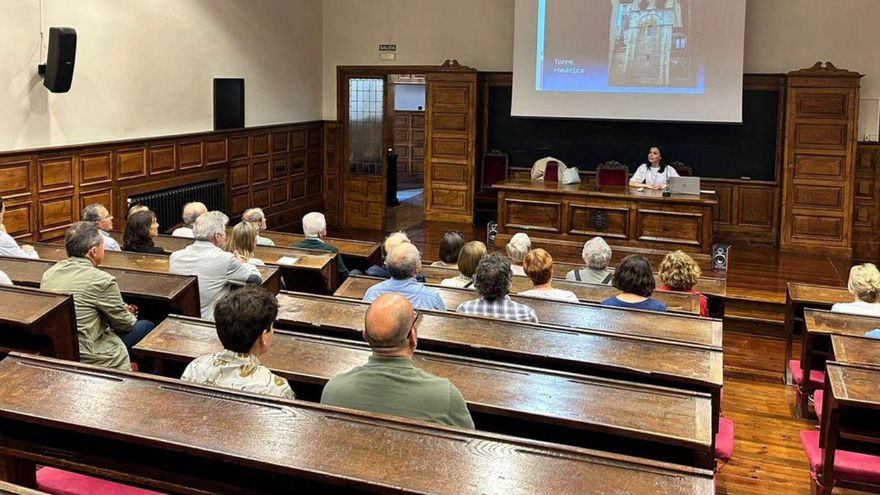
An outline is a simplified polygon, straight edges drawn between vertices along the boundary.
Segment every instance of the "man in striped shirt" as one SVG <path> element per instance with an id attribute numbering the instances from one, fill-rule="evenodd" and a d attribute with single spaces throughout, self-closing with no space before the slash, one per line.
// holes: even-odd
<path id="1" fill-rule="evenodd" d="M 474 275 L 474 285 L 480 297 L 476 299 L 463 302 L 457 307 L 456 312 L 512 320 L 538 323 L 538 319 L 534 310 L 529 306 L 512 301 L 508 295 L 512 277 L 512 273 L 509 262 L 495 252 L 484 257 L 479 264 Z"/>

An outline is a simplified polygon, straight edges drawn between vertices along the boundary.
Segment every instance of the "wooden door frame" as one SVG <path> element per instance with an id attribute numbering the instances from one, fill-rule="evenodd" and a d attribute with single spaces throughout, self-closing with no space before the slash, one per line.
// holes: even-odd
<path id="1" fill-rule="evenodd" d="M 337 85 L 337 120 L 340 126 L 341 155 L 338 161 L 338 176 L 344 182 L 339 189 L 341 197 L 341 207 L 345 207 L 346 184 L 348 180 L 349 165 L 348 160 L 348 80 L 352 78 L 383 78 L 385 82 L 384 88 L 383 133 L 383 156 L 392 141 L 393 125 L 393 111 L 394 107 L 393 92 L 387 83 L 389 75 L 396 74 L 423 74 L 440 69 L 440 65 L 383 65 L 379 66 L 337 66 L 336 77 Z M 383 164 L 381 178 L 385 179 L 387 175 L 387 164 L 383 158 Z M 382 209 L 382 227 L 383 233 L 385 228 L 385 209 Z M 340 212 L 339 218 L 340 224 L 344 223 L 345 212 Z M 427 177 L 423 177 L 423 182 L 427 181 Z"/>

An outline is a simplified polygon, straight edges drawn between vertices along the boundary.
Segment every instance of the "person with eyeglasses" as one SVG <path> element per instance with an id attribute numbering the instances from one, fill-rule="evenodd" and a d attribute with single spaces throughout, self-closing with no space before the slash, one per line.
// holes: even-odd
<path id="1" fill-rule="evenodd" d="M 104 238 L 104 249 L 107 251 L 122 251 L 118 242 L 110 236 L 109 232 L 113 229 L 113 217 L 109 212 L 105 206 L 99 203 L 94 203 L 86 206 L 81 212 L 81 221 L 95 222 L 97 225 L 101 234 Z"/>
<path id="2" fill-rule="evenodd" d="M 372 302 L 365 315 L 364 340 L 369 343 L 373 353 L 365 364 L 332 377 L 325 386 L 321 398 L 322 404 L 403 417 L 471 429 L 475 427 L 461 392 L 447 379 L 435 376 L 414 366 L 413 357 L 418 341 L 416 325 L 417 315 L 409 301 L 401 295 L 388 293 L 380 296 Z"/>

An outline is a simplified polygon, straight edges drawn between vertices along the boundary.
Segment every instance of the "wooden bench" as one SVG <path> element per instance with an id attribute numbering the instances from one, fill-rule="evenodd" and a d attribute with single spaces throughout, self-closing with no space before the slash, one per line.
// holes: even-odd
<path id="1" fill-rule="evenodd" d="M 793 383 L 788 364 L 791 359 L 794 336 L 797 332 L 803 334 L 804 309 L 808 307 L 820 309 L 830 309 L 833 304 L 841 302 L 853 302 L 853 296 L 846 288 L 832 287 L 790 282 L 787 283 L 786 298 L 785 328 L 786 340 L 783 364 L 784 381 L 788 386 Z"/>
<path id="2" fill-rule="evenodd" d="M 850 488 L 874 493 L 880 489 L 880 483 L 870 484 L 841 477 L 835 474 L 835 459 L 837 450 L 880 456 L 880 432 L 877 425 L 877 419 L 880 415 L 880 368 L 864 365 L 839 362 L 829 362 L 827 366 L 823 398 L 819 445 L 822 450 L 822 468 L 817 474 L 819 483 L 829 488 L 830 494 L 830 487 Z"/>
<path id="3" fill-rule="evenodd" d="M 157 323 L 171 312 L 191 316 L 200 316 L 199 293 L 196 276 L 179 275 L 150 271 L 101 267 L 102 270 L 115 277 L 121 292 L 127 302 L 137 304 L 141 317 L 150 319 Z M 44 272 L 56 262 L 45 260 L 30 260 L 18 258 L 0 257 L 0 271 L 4 271 L 16 285 L 39 288 Z"/>
<path id="4" fill-rule="evenodd" d="M 803 372 L 801 385 L 799 405 L 802 418 L 807 416 L 809 411 L 807 398 L 813 393 L 813 386 L 809 378 L 812 371 L 824 369 L 826 359 L 829 353 L 830 337 L 834 335 L 841 335 L 855 337 L 863 337 L 865 333 L 876 328 L 880 327 L 880 318 L 876 318 L 812 309 L 804 309 L 803 316 L 805 329 L 801 351 L 801 368 Z"/>
<path id="5" fill-rule="evenodd" d="M 339 284 L 337 261 L 337 255 L 333 253 L 320 251 L 266 246 L 257 246 L 254 256 L 265 262 L 268 266 L 258 266 L 261 272 L 273 268 L 279 269 L 288 289 L 306 292 L 325 293 L 332 293 Z M 159 235 L 155 240 L 155 245 L 165 250 L 168 254 L 185 248 L 194 242 L 194 239 L 176 237 L 165 235 Z M 114 231 L 110 235 L 122 244 L 122 233 Z M 296 259 L 293 263 L 286 262 L 283 258 Z"/>
<path id="6" fill-rule="evenodd" d="M 168 255 L 162 255 L 128 252 L 105 251 L 105 257 L 100 267 L 102 269 L 107 268 L 132 269 L 167 274 L 169 269 L 169 259 Z M 281 290 L 281 282 L 279 268 L 270 266 L 258 266 L 263 283 L 263 287 L 275 294 Z M 56 262 L 67 258 L 65 247 L 52 244 L 34 243 L 33 246 L 43 260 Z"/>
<path id="7" fill-rule="evenodd" d="M 720 391 L 723 384 L 723 357 L 718 330 L 718 346 L 714 346 L 711 337 L 704 342 L 679 342 L 643 335 L 651 332 L 627 323 L 626 311 L 611 315 L 597 331 L 510 321 L 444 312 L 420 311 L 415 324 L 422 349 L 545 368 L 706 392 L 712 396 L 713 432 L 720 412 Z M 278 296 L 279 310 L 276 326 L 306 333 L 338 336 L 359 341 L 362 337 L 364 316 L 369 303 L 323 296 L 283 292 Z"/>
<path id="8" fill-rule="evenodd" d="M 47 355 L 63 359 L 79 361 L 79 353 L 76 316 L 72 295 L 57 293 L 22 287 L 0 285 L 0 356 L 14 350 L 31 353 Z"/>
<path id="9" fill-rule="evenodd" d="M 0 494 L 5 495 L 48 495 L 44 492 L 35 490 L 1 481 L 0 482 Z"/>
<path id="10" fill-rule="evenodd" d="M 449 379 L 462 393 L 479 429 L 663 460 L 710 468 L 715 466 L 711 418 L 711 400 L 708 394 L 553 371 L 418 350 L 414 358 L 416 367 L 440 377 Z M 276 329 L 272 348 L 259 359 L 277 374 L 288 379 L 300 399 L 319 400 L 321 389 L 332 376 L 366 363 L 372 352 L 366 343 L 311 335 Z M 198 319 L 169 317 L 135 347 L 135 354 L 178 364 L 164 369 L 179 371 L 195 357 L 223 350 L 213 322 Z"/>
<path id="11" fill-rule="evenodd" d="M 607 285 L 573 282 L 562 280 L 553 280 L 552 284 L 554 288 L 572 291 L 582 302 L 598 303 L 607 298 L 616 296 L 621 291 Z M 700 314 L 699 296 L 694 294 L 675 292 L 654 291 L 653 297 L 666 304 L 669 311 L 696 315 Z M 454 277 L 458 272 L 450 268 L 425 266 L 422 270 L 428 284 L 439 285 L 443 279 Z M 513 276 L 510 291 L 512 295 L 534 288 L 531 280 L 523 276 Z"/>
<path id="12" fill-rule="evenodd" d="M 534 308 L 540 322 L 570 327 L 595 329 L 612 328 L 632 334 L 717 346 L 721 347 L 721 321 L 679 314 L 662 313 L 616 308 L 591 304 L 555 301 L 512 295 L 510 299 Z M 346 280 L 336 292 L 337 296 L 361 300 L 368 288 L 383 280 L 378 278 L 354 276 Z M 445 304 L 448 311 L 454 311 L 460 303 L 477 298 L 476 292 L 472 290 L 437 286 L 430 286 L 438 291 Z"/>
<path id="13" fill-rule="evenodd" d="M 379 242 L 331 237 L 326 237 L 322 239 L 337 248 L 346 265 L 350 269 L 359 269 L 364 270 L 373 264 L 378 265 L 382 263 L 381 246 Z M 258 235 L 272 240 L 279 247 L 289 247 L 294 243 L 304 239 L 304 235 L 275 231 L 263 231 Z M 227 231 L 232 232 L 230 227 Z"/>
<path id="14" fill-rule="evenodd" d="M 850 336 L 831 334 L 831 340 L 834 360 L 840 362 L 880 367 L 880 339 L 861 337 L 863 336 Z"/>
<path id="15" fill-rule="evenodd" d="M 160 490 L 183 493 L 327 493 L 374 492 L 459 494 L 463 493 L 558 494 L 593 492 L 643 494 L 713 494 L 712 471 L 475 431 L 449 428 L 426 423 L 185 383 L 171 379 L 14 354 L 0 363 L 0 446 L 11 482 L 33 487 L 35 464 L 55 466 Z"/>

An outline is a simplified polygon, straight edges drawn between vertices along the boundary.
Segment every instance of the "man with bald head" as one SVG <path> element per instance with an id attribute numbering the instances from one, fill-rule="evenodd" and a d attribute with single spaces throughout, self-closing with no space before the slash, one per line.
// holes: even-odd
<path id="1" fill-rule="evenodd" d="M 197 218 L 208 211 L 205 205 L 200 202 L 191 202 L 184 205 L 182 216 L 184 227 L 180 227 L 174 230 L 171 235 L 174 237 L 194 238 L 193 227 Z"/>
<path id="2" fill-rule="evenodd" d="M 474 428 L 474 424 L 461 393 L 449 380 L 437 377 L 415 367 L 412 360 L 417 343 L 417 334 L 415 326 L 416 315 L 409 301 L 401 295 L 388 293 L 380 296 L 373 301 L 366 313 L 363 337 L 372 347 L 372 354 L 365 365 L 350 370 L 332 377 L 325 386 L 320 403 L 372 412 L 387 414 L 466 428 Z"/>
<path id="3" fill-rule="evenodd" d="M 421 262 L 419 250 L 412 243 L 406 242 L 398 245 L 386 256 L 385 264 L 390 274 L 391 278 L 369 288 L 364 295 L 364 301 L 371 302 L 383 294 L 388 293 L 395 293 L 400 294 L 407 298 L 414 307 L 421 309 L 445 310 L 445 303 L 436 290 L 419 283 L 415 277 L 421 270 Z"/>

